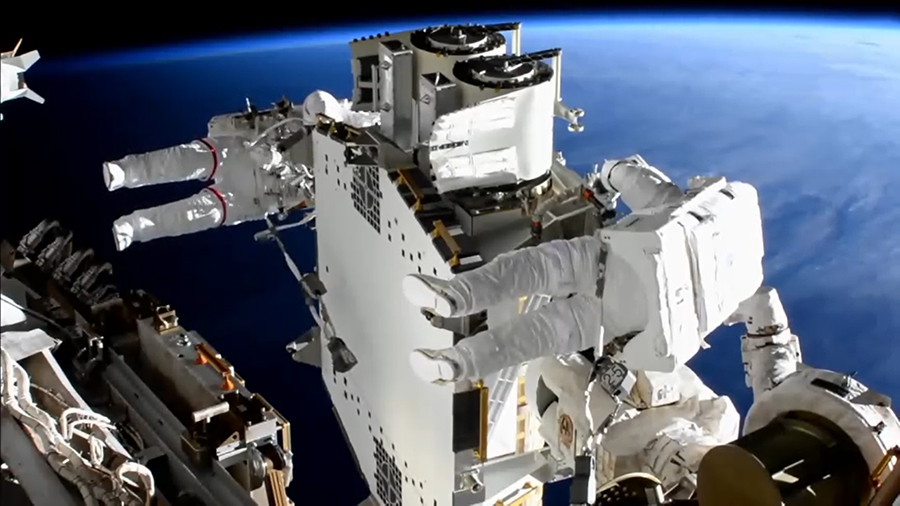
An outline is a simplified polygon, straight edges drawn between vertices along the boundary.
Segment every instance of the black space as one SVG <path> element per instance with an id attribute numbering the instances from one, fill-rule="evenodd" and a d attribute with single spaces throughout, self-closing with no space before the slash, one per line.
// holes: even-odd
<path id="1" fill-rule="evenodd" d="M 373 2 L 230 2 L 173 4 L 157 2 L 105 2 L 89 5 L 80 2 L 59 4 L 19 0 L 3 9 L 3 28 L 0 32 L 0 49 L 12 48 L 20 36 L 27 40 L 22 49 L 39 48 L 44 58 L 79 55 L 101 51 L 119 50 L 240 35 L 357 24 L 375 26 L 386 21 L 434 19 L 480 15 L 574 14 L 590 11 L 619 15 L 659 12 L 671 13 L 792 14 L 800 16 L 819 15 L 838 17 L 900 17 L 900 7 L 886 7 L 895 2 L 882 0 L 615 0 L 537 2 L 501 0 L 475 2 L 471 0 L 422 2 L 385 1 Z"/>

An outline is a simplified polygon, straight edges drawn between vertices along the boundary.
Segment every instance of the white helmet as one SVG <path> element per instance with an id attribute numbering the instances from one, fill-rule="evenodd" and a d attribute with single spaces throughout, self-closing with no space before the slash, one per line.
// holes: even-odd
<path id="1" fill-rule="evenodd" d="M 307 96 L 304 101 L 302 110 L 304 123 L 308 125 L 315 125 L 317 122 L 317 114 L 323 114 L 339 122 L 343 121 L 343 110 L 336 98 L 327 92 L 320 90 L 316 90 Z"/>

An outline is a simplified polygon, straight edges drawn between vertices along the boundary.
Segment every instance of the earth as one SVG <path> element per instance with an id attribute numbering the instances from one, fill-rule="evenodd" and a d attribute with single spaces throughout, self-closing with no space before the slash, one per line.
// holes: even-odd
<path id="1" fill-rule="evenodd" d="M 778 288 L 810 365 L 852 373 L 871 388 L 900 398 L 900 46 L 900 24 L 888 21 L 849 22 L 792 19 L 642 18 L 609 20 L 586 16 L 575 19 L 525 19 L 523 49 L 563 48 L 563 98 L 569 105 L 585 109 L 585 132 L 572 135 L 560 123 L 556 143 L 572 167 L 586 172 L 594 163 L 638 153 L 683 185 L 691 175 L 720 175 L 754 184 L 759 189 L 765 228 L 767 283 Z M 183 323 L 207 337 L 236 366 L 251 388 L 260 392 L 291 420 L 296 450 L 292 496 L 302 504 L 355 505 L 369 494 L 357 475 L 317 371 L 291 361 L 283 346 L 312 325 L 298 290 L 275 248 L 252 241 L 259 222 L 134 246 L 115 254 L 109 225 L 121 214 L 193 194 L 199 186 L 189 184 L 107 193 L 100 173 L 101 162 L 202 137 L 211 115 L 243 109 L 245 96 L 262 107 L 286 95 L 298 102 L 317 87 L 348 98 L 352 87 L 347 40 L 372 33 L 407 29 L 429 24 L 410 22 L 402 25 L 333 30 L 196 44 L 64 61 L 40 61 L 27 74 L 28 83 L 48 101 L 42 106 L 22 100 L 3 104 L 2 142 L 4 237 L 17 238 L 43 218 L 60 218 L 80 242 L 112 262 L 121 287 L 144 288 L 177 309 Z M 730 396 L 744 413 L 753 401 L 743 379 L 738 328 L 724 328 L 709 339 L 712 346 L 691 363 L 712 389 Z M 294 229 L 285 240 L 304 270 L 314 267 L 314 231 Z M 568 504 L 565 483 L 547 487 L 545 504 Z"/>

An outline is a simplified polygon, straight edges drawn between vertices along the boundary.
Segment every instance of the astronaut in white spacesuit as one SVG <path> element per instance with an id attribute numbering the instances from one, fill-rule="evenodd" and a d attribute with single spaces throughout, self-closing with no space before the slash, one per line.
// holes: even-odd
<path id="1" fill-rule="evenodd" d="M 280 148 L 278 144 L 284 138 L 273 138 L 274 128 L 285 127 L 289 135 L 302 136 L 317 123 L 319 113 L 361 128 L 378 123 L 378 117 L 376 113 L 351 111 L 349 101 L 339 101 L 325 91 L 315 91 L 308 96 L 301 107 L 288 106 L 273 124 L 237 124 L 243 114 L 216 116 L 209 123 L 209 137 L 186 144 L 141 154 L 130 155 L 103 165 L 104 180 L 109 190 L 192 180 L 213 181 L 211 185 L 189 198 L 155 207 L 136 211 L 115 221 L 113 227 L 117 249 L 121 251 L 133 243 L 197 232 L 220 226 L 236 225 L 246 221 L 263 219 L 267 215 L 282 212 L 287 209 L 311 205 L 313 198 L 311 152 L 300 159 L 294 159 L 293 152 Z"/>
<path id="2" fill-rule="evenodd" d="M 697 489 L 696 476 L 702 459 L 711 448 L 735 441 L 739 436 L 740 416 L 729 397 L 715 395 L 689 367 L 681 365 L 669 373 L 637 371 L 635 384 L 622 400 L 623 409 L 617 410 L 618 402 L 604 390 L 595 385 L 590 395 L 590 413 L 594 424 L 611 416 L 611 424 L 597 443 L 596 480 L 601 485 L 625 474 L 636 472 L 650 473 L 659 479 L 668 499 L 687 499 Z M 558 468 L 571 468 L 590 431 L 585 402 L 585 381 L 592 368 L 591 362 L 579 353 L 555 357 L 544 357 L 528 363 L 526 371 L 526 397 L 533 414 L 540 420 L 539 433 L 547 443 L 553 461 Z M 798 337 L 791 331 L 788 319 L 776 290 L 762 285 L 752 296 L 743 301 L 724 323 L 728 325 L 742 323 L 747 327 L 741 340 L 742 358 L 746 384 L 753 391 L 754 405 L 751 411 L 765 412 L 780 404 L 770 393 L 799 369 L 802 358 Z M 794 396 L 799 393 L 791 387 L 785 395 Z M 793 402 L 801 402 L 795 397 L 788 397 Z M 808 379 L 794 383 L 809 384 Z M 780 406 L 785 412 L 791 408 Z"/>
<path id="3" fill-rule="evenodd" d="M 680 207 L 691 195 L 699 196 L 706 181 L 692 181 L 686 194 L 656 169 L 637 156 L 605 162 L 598 179 L 608 192 L 618 192 L 626 205 L 635 212 L 628 223 L 681 220 L 686 215 L 696 217 L 694 222 L 677 222 L 679 227 L 712 223 L 714 247 L 693 243 L 707 237 L 701 226 L 679 237 L 657 228 L 645 228 L 662 238 L 658 257 L 675 259 L 676 273 L 656 264 L 649 274 L 669 291 L 648 293 L 654 285 L 618 245 L 597 235 L 550 242 L 497 256 L 486 265 L 446 280 L 414 274 L 404 278 L 403 289 L 410 302 L 444 317 L 462 316 L 491 308 L 504 300 L 537 293 L 553 296 L 553 301 L 536 311 L 525 313 L 505 324 L 464 339 L 451 348 L 440 350 L 415 349 L 409 359 L 415 373 L 427 381 L 442 384 L 481 378 L 499 370 L 527 362 L 526 393 L 557 466 L 571 468 L 600 422 L 609 424 L 599 440 L 591 439 L 598 453 L 596 476 L 598 484 L 630 472 L 648 472 L 659 478 L 672 499 L 691 497 L 699 462 L 709 449 L 738 438 L 740 416 L 729 398 L 715 395 L 685 363 L 700 347 L 699 343 L 672 346 L 674 362 L 645 362 L 662 366 L 632 369 L 637 384 L 617 399 L 596 384 L 590 389 L 589 406 L 584 401 L 593 364 L 578 351 L 593 348 L 598 355 L 606 351 L 604 346 L 623 336 L 634 336 L 650 328 L 652 346 L 667 343 L 661 336 L 690 337 L 692 332 L 675 333 L 672 328 L 689 326 L 700 340 L 720 324 L 741 321 L 740 302 L 753 299 L 761 285 L 762 233 L 755 189 L 743 183 L 707 186 L 716 191 L 695 201 L 697 206 Z M 666 323 L 670 329 L 653 327 L 654 317 Z M 722 227 L 738 225 L 737 238 Z M 647 301 L 664 300 L 663 307 L 656 309 Z M 638 241 L 642 253 L 654 248 Z M 681 284 L 685 282 L 692 285 L 686 297 Z M 678 312 L 687 299 L 694 303 Z M 686 212 L 664 213 L 677 207 Z M 710 307 L 725 309 L 716 314 Z M 704 272 L 715 273 L 711 281 Z"/>
<path id="4" fill-rule="evenodd" d="M 710 448 L 732 441 L 738 437 L 740 416 L 729 397 L 719 397 L 688 367 L 680 366 L 672 373 L 638 372 L 636 384 L 618 412 L 617 401 L 596 385 L 590 399 L 590 411 L 595 424 L 612 415 L 614 419 L 597 446 L 596 480 L 600 485 L 629 472 L 648 472 L 659 478 L 669 498 L 687 498 L 695 489 L 694 477 L 700 461 Z M 585 381 L 593 365 L 583 355 L 576 353 L 557 357 L 544 357 L 528 364 L 526 374 L 526 396 L 533 413 L 540 419 L 539 433 L 548 444 L 551 456 L 557 468 L 572 468 L 591 430 L 585 412 Z"/>
<path id="5" fill-rule="evenodd" d="M 552 295 L 553 300 L 536 311 L 525 313 L 504 324 L 461 340 L 454 347 L 440 350 L 418 349 L 411 352 L 410 363 L 419 377 L 438 384 L 483 378 L 489 374 L 542 357 L 568 354 L 594 347 L 599 352 L 612 341 L 642 334 L 648 344 L 638 352 L 651 355 L 663 345 L 675 350 L 667 365 L 636 368 L 670 372 L 696 353 L 706 335 L 726 320 L 739 302 L 751 296 L 761 286 L 762 234 L 756 190 L 748 184 L 731 182 L 710 196 L 723 202 L 709 204 L 709 198 L 679 215 L 656 214 L 664 220 L 683 220 L 685 216 L 699 216 L 692 226 L 701 231 L 704 221 L 714 227 L 711 241 L 701 233 L 706 250 L 685 255 L 685 244 L 696 237 L 685 237 L 681 221 L 661 244 L 655 257 L 663 260 L 638 273 L 633 252 L 613 244 L 609 247 L 599 234 L 549 242 L 499 255 L 488 264 L 446 280 L 419 274 L 407 275 L 403 282 L 404 294 L 414 304 L 443 317 L 463 316 L 486 310 L 501 302 L 533 294 Z M 616 192 L 633 212 L 644 211 L 630 221 L 651 221 L 655 212 L 680 206 L 697 188 L 691 186 L 687 194 L 639 156 L 605 162 L 599 176 L 600 183 L 610 192 Z M 663 300 L 665 308 L 654 308 L 649 304 Z M 674 262 L 679 266 L 668 273 L 662 271 Z M 644 257 L 649 246 L 637 250 Z M 693 330 L 693 342 L 684 342 Z M 647 280 L 662 281 L 655 286 Z"/>

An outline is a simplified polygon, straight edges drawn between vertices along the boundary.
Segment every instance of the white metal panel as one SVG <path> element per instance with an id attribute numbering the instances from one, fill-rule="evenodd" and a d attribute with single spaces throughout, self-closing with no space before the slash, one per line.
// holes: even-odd
<path id="1" fill-rule="evenodd" d="M 525 88 L 515 90 L 439 117 L 436 121 L 429 142 L 431 147 L 430 160 L 441 192 L 463 187 L 534 179 L 548 172 L 553 162 L 553 93 L 552 83 L 547 82 Z M 511 181 L 495 181 L 499 175 L 507 175 Z M 460 83 L 460 88 L 464 90 L 473 86 Z"/>
<path id="2" fill-rule="evenodd" d="M 490 429 L 490 437 L 488 445 L 488 458 L 491 459 L 516 452 L 517 432 L 517 405 L 516 400 L 518 396 L 516 386 L 517 379 L 514 375 L 511 382 L 512 388 L 503 389 L 506 393 L 505 398 L 501 399 L 497 418 Z"/>
<path id="3" fill-rule="evenodd" d="M 484 383 L 489 389 L 489 408 L 488 412 L 489 436 L 491 439 L 495 432 L 496 425 L 501 416 L 508 397 L 508 393 L 515 388 L 517 368 L 511 367 L 488 376 L 484 379 Z M 491 451 L 491 455 L 495 454 Z"/>
<path id="4" fill-rule="evenodd" d="M 498 493 L 484 504 L 507 506 L 537 506 L 542 504 L 543 492 L 543 485 L 536 479 L 529 474 L 519 479 Z"/>
<path id="5" fill-rule="evenodd" d="M 452 504 L 455 468 L 452 446 L 452 412 L 453 390 L 423 382 L 414 376 L 408 364 L 408 354 L 416 347 L 440 348 L 452 346 L 452 333 L 432 327 L 403 296 L 400 285 L 403 276 L 414 271 L 447 277 L 452 274 L 383 170 L 378 170 L 378 181 L 382 196 L 380 205 L 379 232 L 354 209 L 351 197 L 353 173 L 344 163 L 344 145 L 316 132 L 314 142 L 317 201 L 317 232 L 318 274 L 328 291 L 323 301 L 338 334 L 360 361 L 347 375 L 334 375 L 327 350 L 323 350 L 323 376 L 373 494 L 377 495 L 373 449 L 374 439 L 382 439 L 384 448 L 404 475 L 403 503 L 448 506 Z M 368 411 L 373 414 L 370 434 Z"/>
<path id="6" fill-rule="evenodd" d="M 500 371 L 484 382 L 489 388 L 489 458 L 516 451 L 518 434 L 518 418 L 519 414 L 518 403 L 518 386 L 519 378 L 524 376 L 526 369 L 522 366 L 515 366 Z M 508 319 L 531 311 L 535 311 L 546 304 L 551 300 L 550 296 L 539 294 L 524 296 L 519 299 L 516 312 L 509 314 Z M 526 430 L 526 447 L 531 449 L 536 433 Z M 508 320 L 504 319 L 495 319 L 489 324 L 494 325 L 504 325 Z M 529 427 L 535 424 L 525 425 Z"/>

